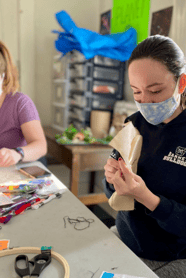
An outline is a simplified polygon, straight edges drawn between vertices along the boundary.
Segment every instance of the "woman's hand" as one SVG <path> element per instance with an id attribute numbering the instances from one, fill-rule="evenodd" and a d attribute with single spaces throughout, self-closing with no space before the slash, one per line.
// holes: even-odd
<path id="1" fill-rule="evenodd" d="M 1 150 L 0 148 L 0 167 L 7 167 L 13 165 L 14 165 L 21 159 L 21 155 L 17 152 L 15 150 L 6 148 L 2 148 Z"/>
<path id="2" fill-rule="evenodd" d="M 137 198 L 141 198 L 147 188 L 145 183 L 141 177 L 137 175 L 132 172 L 127 168 L 125 163 L 123 160 L 119 160 L 118 162 L 120 169 L 117 171 L 116 172 L 112 180 L 114 187 L 118 195 L 122 196 L 123 195 L 128 195 L 132 196 L 136 199 Z"/>
<path id="3" fill-rule="evenodd" d="M 133 173 L 126 167 L 125 162 L 121 159 L 119 162 L 120 170 L 117 171 L 112 179 L 112 182 L 117 193 L 117 194 L 121 196 L 124 195 L 132 196 L 137 201 L 141 203 L 145 206 L 152 211 L 157 207 L 160 202 L 160 198 L 151 192 L 147 187 L 145 183 L 141 177 Z"/>
<path id="4" fill-rule="evenodd" d="M 105 172 L 105 176 L 108 183 L 112 184 L 113 183 L 112 179 L 114 178 L 115 174 L 120 168 L 118 161 L 112 158 L 110 158 L 107 160 L 107 164 L 104 167 Z"/>

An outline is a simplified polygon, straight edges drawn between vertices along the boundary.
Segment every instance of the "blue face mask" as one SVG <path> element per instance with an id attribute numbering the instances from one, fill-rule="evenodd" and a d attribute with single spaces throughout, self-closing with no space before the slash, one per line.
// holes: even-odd
<path id="1" fill-rule="evenodd" d="M 178 94 L 178 87 L 180 78 L 178 78 L 178 79 L 174 93 L 172 97 L 162 102 L 156 103 L 140 103 L 136 101 L 135 102 L 138 109 L 146 120 L 147 121 L 151 124 L 153 125 L 157 125 L 159 124 L 173 115 L 173 114 L 179 105 L 180 103 L 180 94 Z"/>

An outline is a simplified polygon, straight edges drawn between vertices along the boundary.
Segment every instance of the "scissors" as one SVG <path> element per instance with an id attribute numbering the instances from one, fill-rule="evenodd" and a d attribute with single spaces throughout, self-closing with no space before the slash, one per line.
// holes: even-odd
<path id="1" fill-rule="evenodd" d="M 27 259 L 29 258 L 25 255 L 18 255 L 15 259 L 15 270 L 17 274 L 21 277 L 29 278 L 30 277 L 39 277 L 44 268 L 50 264 L 51 260 L 51 255 L 43 253 L 42 253 L 38 255 L 37 255 L 30 260 Z M 18 261 L 19 261 L 22 260 L 25 262 L 25 267 L 23 268 L 18 267 Z M 34 267 L 31 273 L 30 274 L 30 270 L 29 263 L 31 263 Z"/>

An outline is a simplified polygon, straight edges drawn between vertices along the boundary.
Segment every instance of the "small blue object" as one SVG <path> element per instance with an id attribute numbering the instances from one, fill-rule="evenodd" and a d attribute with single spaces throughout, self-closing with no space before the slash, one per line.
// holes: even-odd
<path id="1" fill-rule="evenodd" d="M 76 50 L 80 52 L 84 55 L 86 59 L 90 59 L 97 55 L 102 56 L 121 61 L 125 61 L 129 59 L 133 50 L 137 45 L 137 33 L 135 29 L 131 27 L 126 31 L 122 33 L 118 33 L 109 35 L 102 35 L 98 33 L 85 29 L 77 27 L 67 12 L 62 10 L 55 15 L 58 22 L 65 32 L 60 32 L 55 30 L 51 31 L 58 34 L 58 38 L 55 42 L 55 46 L 58 51 L 62 52 L 62 56 L 71 51 Z"/>
<path id="2" fill-rule="evenodd" d="M 52 247 L 51 246 L 47 247 L 49 246 L 43 246 L 42 245 L 41 250 L 51 250 Z"/>
<path id="3" fill-rule="evenodd" d="M 45 182 L 45 179 L 35 179 L 30 181 L 29 180 L 29 184 L 38 184 L 38 185 Z"/>
<path id="4" fill-rule="evenodd" d="M 110 278 L 114 277 L 114 274 L 112 273 L 104 272 L 102 276 L 100 277 L 103 278 Z"/>

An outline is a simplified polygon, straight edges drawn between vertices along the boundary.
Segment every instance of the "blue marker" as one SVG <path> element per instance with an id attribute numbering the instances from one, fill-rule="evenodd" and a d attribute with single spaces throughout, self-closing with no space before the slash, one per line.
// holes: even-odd
<path id="1" fill-rule="evenodd" d="M 110 278 L 114 277 L 114 274 L 112 273 L 104 272 L 102 276 L 100 277 L 103 278 Z"/>

